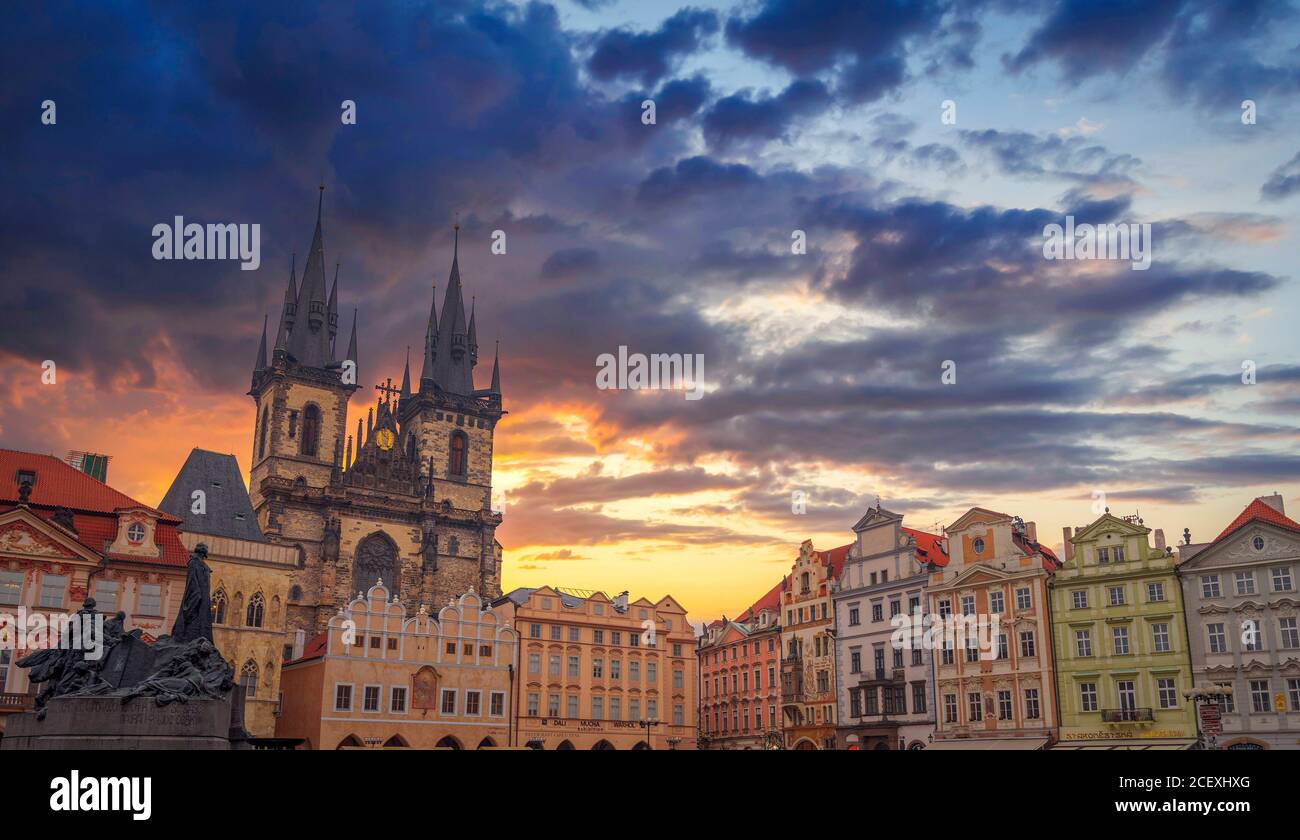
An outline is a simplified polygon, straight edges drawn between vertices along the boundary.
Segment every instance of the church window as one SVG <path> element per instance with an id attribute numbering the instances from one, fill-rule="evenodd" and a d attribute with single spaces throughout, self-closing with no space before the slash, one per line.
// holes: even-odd
<path id="1" fill-rule="evenodd" d="M 377 532 L 363 539 L 357 547 L 354 557 L 353 582 L 358 589 L 372 586 L 381 579 L 391 596 L 400 596 L 400 585 L 397 547 L 383 532 Z"/>
<path id="2" fill-rule="evenodd" d="M 300 601 L 302 598 L 302 586 L 294 585 L 290 588 L 289 597 L 290 601 Z"/>
<path id="3" fill-rule="evenodd" d="M 258 592 L 251 597 L 248 604 L 246 615 L 246 626 L 253 627 L 260 627 L 263 625 L 264 607 L 264 599 L 262 593 Z"/>
<path id="4" fill-rule="evenodd" d="M 289 422 L 288 435 L 289 439 L 295 439 L 297 435 L 297 429 L 299 412 L 295 410 L 291 410 L 289 414 Z"/>
<path id="5" fill-rule="evenodd" d="M 258 667 L 254 661 L 250 659 L 244 665 L 241 671 L 240 684 L 245 690 L 246 697 L 251 698 L 256 696 L 258 677 Z"/>
<path id="6" fill-rule="evenodd" d="M 448 471 L 450 476 L 465 476 L 467 471 L 467 461 L 468 437 L 462 432 L 456 431 L 451 434 Z"/>
<path id="7" fill-rule="evenodd" d="M 219 589 L 212 599 L 213 624 L 224 624 L 226 619 L 227 597 L 223 589 Z"/>
<path id="8" fill-rule="evenodd" d="M 314 405 L 308 405 L 303 414 L 303 421 L 301 449 L 301 455 L 314 457 L 318 454 L 320 431 L 320 409 Z"/>
<path id="9" fill-rule="evenodd" d="M 259 459 L 263 457 L 265 453 L 266 442 L 268 433 L 269 407 L 264 407 L 262 414 L 259 445 L 258 448 L 258 455 Z"/>

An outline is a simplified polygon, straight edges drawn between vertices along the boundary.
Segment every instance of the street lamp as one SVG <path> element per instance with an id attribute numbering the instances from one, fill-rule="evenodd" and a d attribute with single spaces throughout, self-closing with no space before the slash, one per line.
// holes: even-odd
<path id="1" fill-rule="evenodd" d="M 646 730 L 647 734 L 646 739 L 647 748 L 653 749 L 652 742 L 652 728 L 661 722 L 657 719 L 644 719 L 638 722 L 640 727 Z"/>
<path id="2" fill-rule="evenodd" d="M 1213 704 L 1217 707 L 1221 706 L 1223 698 L 1233 696 L 1233 689 L 1231 685 L 1216 684 L 1211 686 L 1192 689 L 1184 692 L 1185 699 L 1192 700 L 1196 705 L 1197 744 L 1199 748 L 1215 750 L 1219 749 L 1217 743 L 1217 731 L 1208 735 L 1202 731 L 1201 722 L 1201 706 Z"/>

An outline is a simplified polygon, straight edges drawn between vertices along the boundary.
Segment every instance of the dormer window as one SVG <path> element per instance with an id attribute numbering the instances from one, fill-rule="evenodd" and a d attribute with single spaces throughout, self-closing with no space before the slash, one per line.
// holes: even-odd
<path id="1" fill-rule="evenodd" d="M 134 544 L 138 544 L 144 541 L 145 533 L 145 527 L 141 524 L 137 522 L 131 524 L 127 529 L 127 536 L 129 541 Z"/>
<path id="2" fill-rule="evenodd" d="M 32 470 L 18 470 L 16 482 L 18 486 L 22 486 L 24 484 L 30 484 L 34 486 L 36 482 L 36 472 Z"/>

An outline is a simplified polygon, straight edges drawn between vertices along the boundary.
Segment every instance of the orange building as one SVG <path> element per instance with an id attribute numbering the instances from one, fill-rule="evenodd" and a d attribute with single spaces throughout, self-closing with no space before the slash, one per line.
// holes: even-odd
<path id="1" fill-rule="evenodd" d="M 307 749 L 391 747 L 469 749 L 507 746 L 511 738 L 511 683 L 517 636 L 499 610 L 485 608 L 480 598 L 471 591 L 443 608 L 434 620 L 422 606 L 414 616 L 379 582 L 330 619 L 326 630 L 313 639 L 301 657 L 284 664 L 281 677 L 281 708 L 276 727 L 276 737 L 302 739 Z"/>
<path id="2" fill-rule="evenodd" d="M 684 609 L 669 595 L 654 603 L 644 598 L 629 603 L 626 592 L 612 600 L 600 592 L 582 592 L 546 587 L 516 589 L 493 604 L 521 633 L 517 666 L 519 687 L 515 701 L 516 745 L 542 749 L 696 749 L 696 642 Z"/>
<path id="3" fill-rule="evenodd" d="M 85 598 L 95 598 L 97 611 L 110 618 L 120 611 L 125 613 L 125 629 L 141 629 L 150 640 L 170 631 L 184 588 L 188 554 L 177 533 L 178 519 L 144 505 L 53 456 L 0 449 L 0 612 L 17 615 L 19 609 L 56 620 L 81 608 Z M 19 643 L 19 649 L 0 649 L 0 733 L 6 715 L 31 708 L 33 691 L 25 671 L 14 664 L 28 652 Z"/>
<path id="4" fill-rule="evenodd" d="M 780 633 L 779 610 L 781 583 L 733 621 L 723 617 L 707 625 L 697 648 L 700 678 L 700 746 L 709 749 L 762 749 L 779 747 L 783 741 L 780 713 Z"/>
<path id="5" fill-rule="evenodd" d="M 984 621 L 986 648 L 956 646 L 934 651 L 937 715 L 933 749 L 1035 749 L 1045 747 L 1057 724 L 1048 578 L 1061 565 L 1051 549 L 1037 542 L 1035 525 L 1008 515 L 974 507 L 946 529 L 950 563 L 931 573 L 928 594 L 931 614 L 943 617 L 960 616 L 973 622 Z"/>
<path id="6" fill-rule="evenodd" d="M 783 727 L 787 749 L 834 749 L 836 741 L 836 681 L 834 651 L 834 607 L 832 589 L 841 572 L 851 544 L 826 551 L 814 551 L 811 540 L 805 540 L 790 574 L 783 583 L 781 597 L 783 620 L 781 633 L 782 657 L 781 663 Z"/>

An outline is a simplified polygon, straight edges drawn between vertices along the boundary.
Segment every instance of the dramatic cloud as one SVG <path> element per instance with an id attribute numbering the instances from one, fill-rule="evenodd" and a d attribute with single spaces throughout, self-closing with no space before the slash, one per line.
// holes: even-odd
<path id="1" fill-rule="evenodd" d="M 643 84 L 654 84 L 669 73 L 674 60 L 696 51 L 706 37 L 715 34 L 719 28 L 719 21 L 716 14 L 710 11 L 693 9 L 684 9 L 665 20 L 659 29 L 652 32 L 634 32 L 621 28 L 603 32 L 598 36 L 587 67 L 597 79 L 608 80 L 624 77 L 639 79 Z"/>

